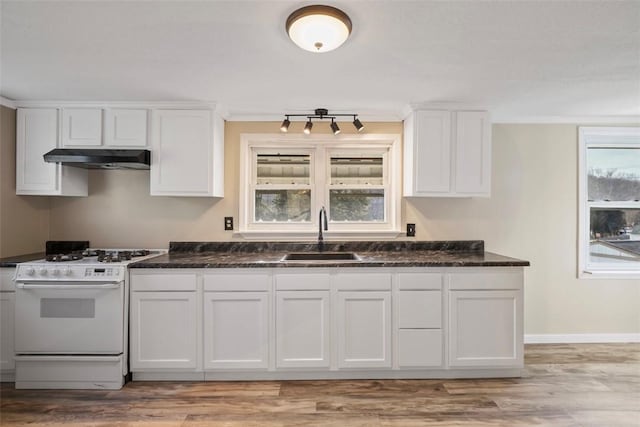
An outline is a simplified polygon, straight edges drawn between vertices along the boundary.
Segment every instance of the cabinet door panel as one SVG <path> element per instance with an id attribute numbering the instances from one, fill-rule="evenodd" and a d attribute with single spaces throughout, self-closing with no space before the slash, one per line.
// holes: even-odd
<path id="1" fill-rule="evenodd" d="M 43 155 L 57 146 L 58 138 L 58 111 L 54 109 L 18 109 L 17 114 L 16 145 L 16 194 L 54 194 L 59 188 L 59 182 L 60 164 L 44 162 Z"/>
<path id="2" fill-rule="evenodd" d="M 451 155 L 451 140 L 450 136 L 451 128 L 451 113 L 447 111 L 420 111 L 415 113 L 415 148 L 413 161 L 415 165 L 415 188 L 417 193 L 444 192 L 450 191 Z"/>
<path id="3" fill-rule="evenodd" d="M 390 292 L 346 292 L 340 291 L 338 295 L 338 367 L 345 368 L 391 367 L 390 349 L 391 343 L 391 303 Z"/>
<path id="4" fill-rule="evenodd" d="M 522 319 L 522 291 L 450 291 L 449 322 L 449 365 L 454 366 L 476 366 L 519 367 L 523 366 Z"/>
<path id="5" fill-rule="evenodd" d="M 131 367 L 132 371 L 148 369 L 195 369 L 197 365 L 197 309 L 195 292 L 131 292 Z"/>
<path id="6" fill-rule="evenodd" d="M 438 329 L 400 329 L 398 336 L 398 366 L 402 368 L 421 367 L 441 367 L 443 358 L 443 354 L 442 331 Z"/>
<path id="7" fill-rule="evenodd" d="M 143 109 L 108 109 L 105 113 L 105 146 L 128 147 L 145 147 L 147 144 L 147 110 Z"/>
<path id="8" fill-rule="evenodd" d="M 330 361 L 330 351 L 329 340 L 330 322 L 329 291 L 289 291 L 285 292 L 279 291 L 277 295 L 276 311 L 277 359 L 277 367 L 329 367 Z"/>
<path id="9" fill-rule="evenodd" d="M 268 365 L 268 327 L 269 323 L 268 292 L 204 292 L 204 321 L 205 369 L 266 369 Z"/>
<path id="10" fill-rule="evenodd" d="M 188 196 L 209 195 L 212 191 L 213 171 L 213 155 L 211 111 L 203 110 L 156 110 L 153 116 L 153 124 L 151 178 L 151 195 L 184 195 Z"/>
<path id="11" fill-rule="evenodd" d="M 456 192 L 467 194 L 484 193 L 488 194 L 490 190 L 491 166 L 491 126 L 488 113 L 484 112 L 456 112 L 456 149 L 455 188 Z"/>
<path id="12" fill-rule="evenodd" d="M 64 108 L 62 114 L 62 147 L 89 146 L 95 147 L 102 145 L 102 109 L 72 109 Z"/>
<path id="13" fill-rule="evenodd" d="M 15 292 L 0 292 L 0 371 L 13 370 L 15 366 L 14 357 L 14 322 Z"/>
<path id="14" fill-rule="evenodd" d="M 441 304 L 442 306 L 442 295 L 440 291 L 408 291 L 399 291 L 398 314 L 399 328 L 440 328 L 442 323 L 441 319 L 442 315 Z"/>

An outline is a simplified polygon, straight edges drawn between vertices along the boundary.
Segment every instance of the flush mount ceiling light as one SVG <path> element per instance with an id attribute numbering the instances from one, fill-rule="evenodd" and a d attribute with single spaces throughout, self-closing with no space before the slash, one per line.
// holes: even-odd
<path id="1" fill-rule="evenodd" d="M 337 48 L 344 43 L 351 33 L 352 25 L 350 18 L 341 10 L 330 6 L 322 5 L 313 5 L 300 8 L 293 12 L 288 18 L 286 22 L 286 30 L 289 36 L 296 45 L 303 49 L 311 52 L 320 53 L 328 52 Z"/>
<path id="2" fill-rule="evenodd" d="M 357 114 L 350 113 L 340 114 L 333 114 L 329 115 L 328 110 L 323 108 L 316 108 L 313 114 L 309 115 L 305 114 L 285 114 L 285 118 L 282 123 L 280 129 L 283 132 L 287 132 L 291 123 L 290 117 L 305 117 L 307 120 L 303 132 L 306 134 L 310 134 L 313 126 L 312 119 L 318 119 L 320 120 L 331 119 L 330 127 L 334 135 L 338 135 L 341 131 L 338 125 L 335 121 L 337 117 L 353 117 L 353 124 L 357 131 L 360 132 L 364 129 L 364 125 L 360 121 Z"/>

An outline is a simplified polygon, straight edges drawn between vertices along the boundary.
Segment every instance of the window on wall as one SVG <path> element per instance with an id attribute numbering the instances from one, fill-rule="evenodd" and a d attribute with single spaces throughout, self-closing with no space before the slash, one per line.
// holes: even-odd
<path id="1" fill-rule="evenodd" d="M 395 237 L 399 234 L 400 204 L 400 184 L 399 171 L 400 151 L 398 135 L 356 135 L 341 137 L 317 135 L 302 137 L 291 135 L 250 135 L 241 136 L 240 223 L 240 234 L 248 238 L 271 236 L 310 238 L 318 234 L 320 208 L 324 206 L 328 214 L 329 228 L 325 236 L 332 237 L 361 236 L 365 238 Z"/>
<path id="2" fill-rule="evenodd" d="M 640 128 L 627 127 L 621 128 L 608 128 L 582 127 L 579 132 L 580 158 L 579 171 L 580 175 L 579 240 L 579 273 L 581 277 L 601 277 L 607 275 L 614 277 L 632 277 L 636 278 L 640 276 Z"/>

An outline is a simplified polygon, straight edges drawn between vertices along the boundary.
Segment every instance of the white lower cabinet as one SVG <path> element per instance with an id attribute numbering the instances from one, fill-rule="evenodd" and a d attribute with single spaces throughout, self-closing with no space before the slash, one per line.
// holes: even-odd
<path id="1" fill-rule="evenodd" d="M 204 292 L 204 369 L 264 369 L 268 368 L 269 342 L 269 294 L 265 292 Z"/>
<path id="2" fill-rule="evenodd" d="M 391 291 L 339 291 L 337 296 L 338 360 L 338 368 L 391 368 Z"/>
<path id="3" fill-rule="evenodd" d="M 504 367 L 523 367 L 523 269 L 478 269 L 449 274 L 449 327 L 448 331 L 449 347 L 449 363 L 451 367 L 476 368 L 487 367 L 495 368 Z"/>
<path id="4" fill-rule="evenodd" d="M 135 379 L 193 379 L 198 375 L 207 380 L 370 378 L 414 378 L 496 376 L 518 376 L 523 365 L 523 268 L 419 268 L 292 268 L 131 270 L 131 366 Z"/>
<path id="5" fill-rule="evenodd" d="M 281 368 L 330 368 L 330 291 L 276 291 L 276 367 Z"/>
<path id="6" fill-rule="evenodd" d="M 151 369 L 197 369 L 197 307 L 196 292 L 133 292 L 131 299 L 131 367 L 132 371 Z"/>
<path id="7" fill-rule="evenodd" d="M 201 321 L 197 288 L 197 277 L 195 273 L 165 273 L 155 270 L 148 274 L 141 274 L 137 271 L 131 274 L 130 325 L 130 363 L 132 371 L 194 371 L 199 368 L 200 352 L 199 337 L 201 329 Z"/>
<path id="8" fill-rule="evenodd" d="M 15 268 L 1 268 L 0 271 L 0 381 L 13 381 L 15 368 L 14 355 L 14 323 L 15 301 L 15 287 L 12 280 L 15 272 Z"/>

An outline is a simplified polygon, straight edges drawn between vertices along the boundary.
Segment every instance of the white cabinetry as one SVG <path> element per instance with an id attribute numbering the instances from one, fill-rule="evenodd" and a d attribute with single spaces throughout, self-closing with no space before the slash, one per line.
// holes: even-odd
<path id="1" fill-rule="evenodd" d="M 398 320 L 397 325 L 397 359 L 399 368 L 441 367 L 443 363 L 442 304 L 442 274 L 436 273 L 398 273 L 397 311 Z"/>
<path id="2" fill-rule="evenodd" d="M 330 337 L 331 317 L 330 290 L 331 276 L 326 273 L 314 273 L 297 272 L 276 274 L 276 368 L 330 368 L 331 341 Z"/>
<path id="3" fill-rule="evenodd" d="M 264 273 L 250 273 L 224 272 L 217 275 L 205 275 L 204 280 L 204 368 L 208 370 L 225 369 L 267 369 L 269 360 L 269 321 L 270 315 L 269 302 L 270 276 Z"/>
<path id="4" fill-rule="evenodd" d="M 153 125 L 151 173 L 150 191 L 152 195 L 179 196 L 204 196 L 223 197 L 223 165 L 224 121 L 211 110 L 165 110 L 161 109 L 153 111 L 152 121 Z"/>
<path id="5" fill-rule="evenodd" d="M 131 371 L 160 370 L 187 370 L 192 371 L 198 369 L 199 349 L 198 336 L 201 329 L 197 298 L 195 274 L 172 274 L 164 275 L 158 274 L 140 275 L 132 274 L 131 279 L 132 288 L 130 325 L 131 335 Z"/>
<path id="6" fill-rule="evenodd" d="M 13 381 L 15 365 L 14 358 L 14 319 L 15 297 L 15 288 L 12 279 L 15 272 L 15 268 L 1 268 L 0 271 L 0 381 Z"/>
<path id="7" fill-rule="evenodd" d="M 522 274 L 521 270 L 508 272 L 479 274 L 459 273 L 450 275 L 449 316 L 449 365 L 453 367 L 523 367 L 523 303 Z"/>
<path id="8" fill-rule="evenodd" d="M 336 274 L 335 279 L 335 285 L 337 292 L 337 302 L 334 314 L 337 330 L 337 346 L 338 368 L 391 368 L 391 274 L 360 271 Z"/>
<path id="9" fill-rule="evenodd" d="M 87 171 L 79 168 L 66 167 L 59 164 L 45 162 L 42 155 L 58 147 L 59 135 L 59 114 L 56 108 L 22 108 L 17 110 L 16 149 L 16 194 L 21 195 L 87 196 L 88 192 L 87 179 Z"/>
<path id="10" fill-rule="evenodd" d="M 105 146 L 110 147 L 135 148 L 143 148 L 147 146 L 148 110 L 142 109 L 109 108 L 105 110 L 105 128 L 104 132 Z"/>
<path id="11" fill-rule="evenodd" d="M 420 110 L 412 112 L 404 121 L 404 197 L 457 197 L 490 196 L 491 162 L 491 126 L 488 113 L 481 111 L 463 111 Z"/>
<path id="12" fill-rule="evenodd" d="M 66 148 L 81 147 L 91 147 L 95 148 L 102 145 L 102 109 L 96 108 L 63 108 L 62 113 L 62 146 Z"/>

